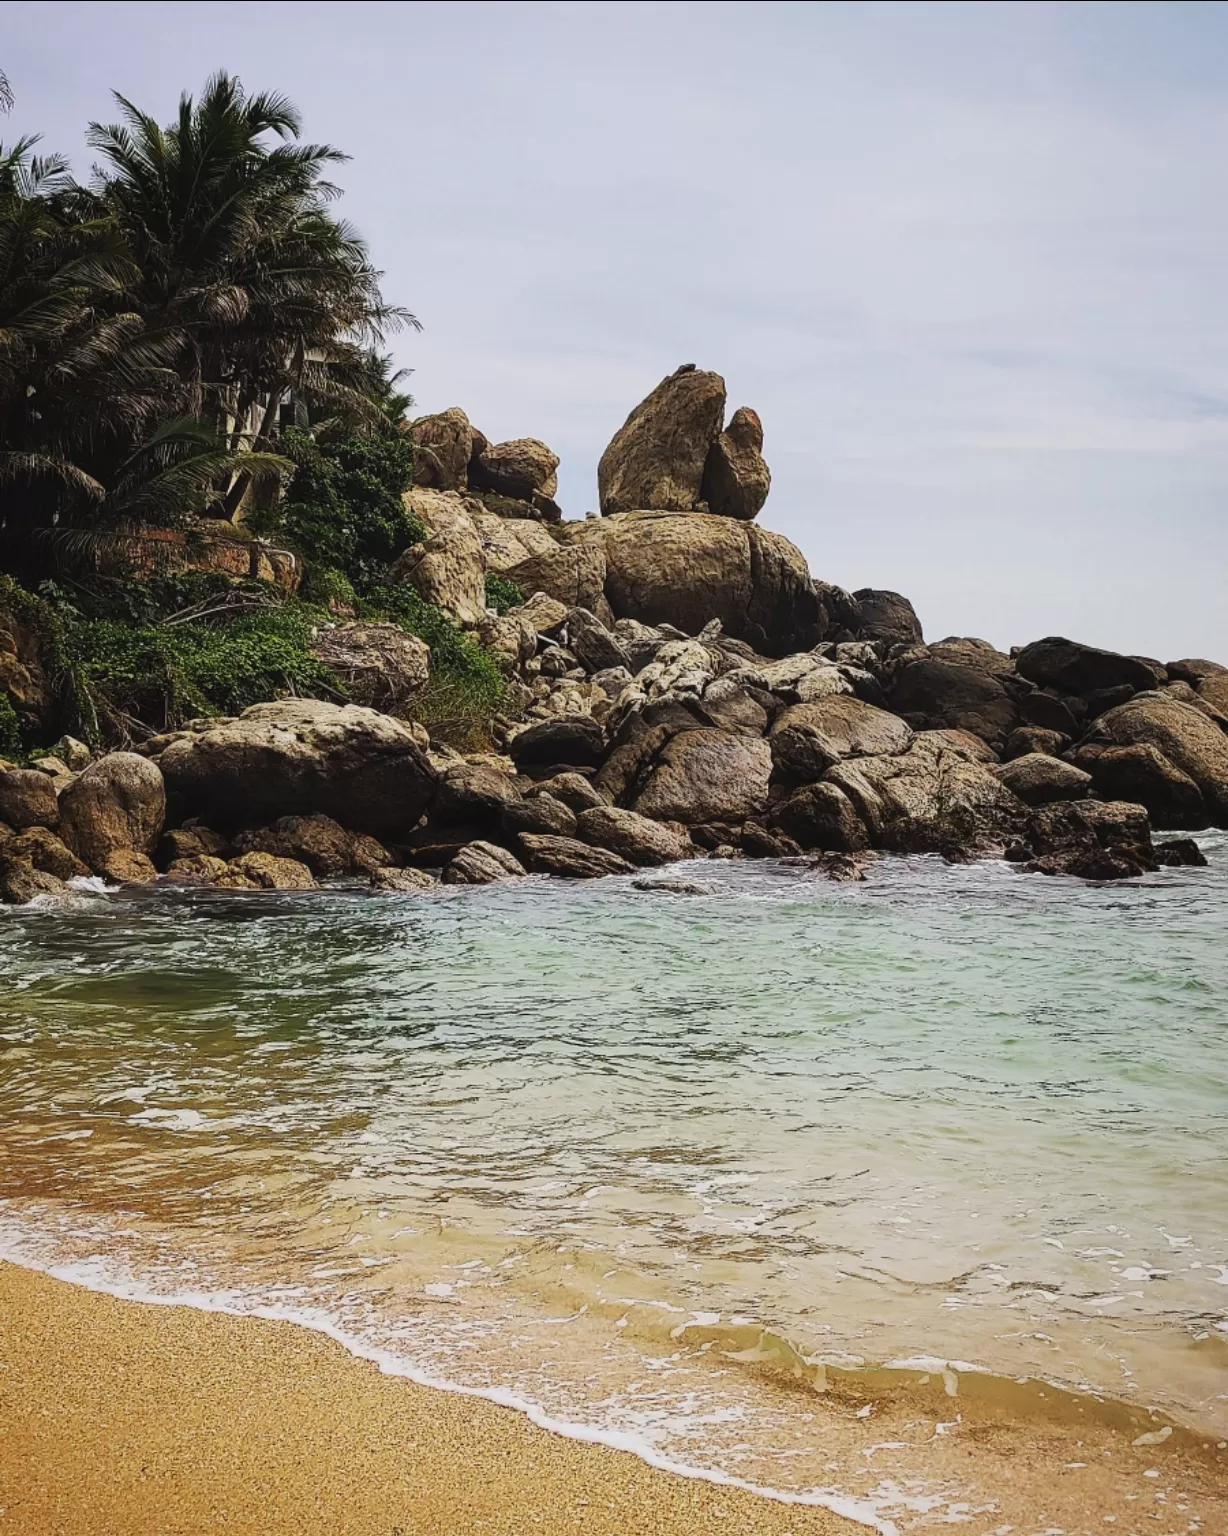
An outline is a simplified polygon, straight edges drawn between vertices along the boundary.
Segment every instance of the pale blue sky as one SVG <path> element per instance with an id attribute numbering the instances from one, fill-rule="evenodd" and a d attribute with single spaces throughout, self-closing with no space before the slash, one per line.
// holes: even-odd
<path id="1" fill-rule="evenodd" d="M 760 521 L 797 541 L 817 575 L 847 586 L 894 586 L 914 599 L 930 637 L 976 633 L 1007 647 L 1053 631 L 1161 657 L 1228 656 L 1228 9 L 1219 4 L 314 4 L 0 4 L 0 60 L 18 97 L 4 134 L 36 130 L 85 169 L 84 122 L 111 118 L 112 87 L 167 120 L 180 93 L 220 66 L 291 95 L 304 111 L 308 135 L 350 151 L 342 210 L 368 237 L 390 296 L 417 312 L 426 329 L 397 343 L 422 411 L 461 403 L 490 437 L 541 436 L 562 455 L 561 498 L 570 517 L 594 506 L 596 458 L 631 406 L 668 371 L 688 360 L 725 373 L 732 406 L 750 403 L 762 414 L 775 487 Z"/>

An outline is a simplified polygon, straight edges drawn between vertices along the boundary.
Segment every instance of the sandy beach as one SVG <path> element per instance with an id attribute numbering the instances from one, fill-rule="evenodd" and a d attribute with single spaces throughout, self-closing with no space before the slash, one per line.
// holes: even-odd
<path id="1" fill-rule="evenodd" d="M 328 1339 L 290 1324 L 241 1319 L 179 1307 L 148 1306 L 101 1295 L 6 1264 L 0 1270 L 0 1530 L 18 1536 L 177 1536 L 219 1531 L 279 1536 L 445 1536 L 462 1531 L 498 1533 L 695 1533 L 723 1530 L 754 1536 L 843 1536 L 864 1529 L 820 1509 L 789 1506 L 659 1472 L 628 1455 L 555 1437 L 512 1411 L 386 1376 Z"/>

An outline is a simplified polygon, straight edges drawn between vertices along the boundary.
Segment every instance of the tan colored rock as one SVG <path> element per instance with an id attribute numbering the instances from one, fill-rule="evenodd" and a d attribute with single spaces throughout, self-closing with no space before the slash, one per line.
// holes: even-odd
<path id="1" fill-rule="evenodd" d="M 558 455 L 540 440 L 524 438 L 486 446 L 474 458 L 469 469 L 470 483 L 480 489 L 511 497 L 527 500 L 536 494 L 552 499 L 557 491 Z"/>
<path id="2" fill-rule="evenodd" d="M 469 466 L 474 450 L 476 433 L 465 412 L 458 406 L 442 412 L 420 418 L 409 427 L 409 435 L 415 447 L 414 485 L 445 491 L 463 490 L 466 486 Z"/>
<path id="3" fill-rule="evenodd" d="M 1228 671 L 1203 676 L 1197 686 L 1198 692 L 1202 699 L 1222 713 L 1228 714 Z"/>
<path id="4" fill-rule="evenodd" d="M 437 605 L 463 626 L 473 628 L 481 622 L 486 610 L 485 578 L 487 561 L 471 515 L 472 502 L 453 492 L 415 489 L 404 496 L 405 505 L 426 530 L 426 539 L 406 550 L 391 567 L 388 579 L 394 584 L 406 583 L 428 601 Z"/>
<path id="5" fill-rule="evenodd" d="M 821 782 L 802 786 L 773 809 L 773 824 L 782 828 L 806 850 L 818 849 L 850 853 L 867 849 L 869 842 L 868 832 L 848 796 L 833 783 Z"/>
<path id="6" fill-rule="evenodd" d="M 831 695 L 817 701 L 790 706 L 776 718 L 769 735 L 773 764 L 785 782 L 812 783 L 818 780 L 837 762 L 853 757 L 890 755 L 907 751 L 914 739 L 914 732 L 899 718 L 848 695 Z"/>
<path id="7" fill-rule="evenodd" d="M 560 546 L 540 521 L 505 518 L 485 510 L 473 510 L 471 517 L 485 556 L 488 570 L 503 573 L 533 557 L 552 555 Z"/>
<path id="8" fill-rule="evenodd" d="M 477 840 L 461 848 L 443 871 L 442 879 L 445 884 L 483 885 L 523 877 L 526 872 L 523 866 L 508 850 L 487 841 Z"/>
<path id="9" fill-rule="evenodd" d="M 644 509 L 690 513 L 700 503 L 702 482 L 709 449 L 720 433 L 724 415 L 726 392 L 722 377 L 687 364 L 661 382 L 631 413 L 605 450 L 598 467 L 598 482 L 601 513 L 610 515 Z"/>
<path id="10" fill-rule="evenodd" d="M 911 602 L 900 594 L 889 590 L 865 588 L 856 591 L 851 595 L 858 608 L 858 633 L 860 638 L 891 644 L 917 645 L 923 642 L 922 628 Z"/>
<path id="11" fill-rule="evenodd" d="M 576 820 L 576 834 L 579 839 L 595 847 L 607 849 L 639 867 L 657 866 L 693 857 L 695 851 L 688 838 L 667 826 L 627 809 L 606 806 L 583 811 Z"/>
<path id="12" fill-rule="evenodd" d="M 151 859 L 146 855 L 129 848 L 121 848 L 109 853 L 99 872 L 107 879 L 118 884 L 146 885 L 154 883 L 158 877 L 158 873 Z"/>
<path id="13" fill-rule="evenodd" d="M 30 863 L 32 867 L 63 880 L 90 875 L 90 870 L 63 842 L 57 835 L 45 827 L 34 826 L 6 840 L 3 846 L 4 857 Z"/>
<path id="14" fill-rule="evenodd" d="M 186 885 L 215 885 L 231 870 L 226 860 L 210 855 L 201 854 L 172 860 L 166 872 L 167 880 L 172 883 Z"/>
<path id="15" fill-rule="evenodd" d="M 274 822 L 283 815 L 309 815 L 318 811 L 376 838 L 405 838 L 419 820 L 434 792 L 435 774 L 410 725 L 369 709 L 309 699 L 286 699 L 253 706 L 237 719 L 195 722 L 194 728 L 164 739 L 156 760 L 186 812 L 231 827 L 238 821 Z"/>
<path id="16" fill-rule="evenodd" d="M 1031 753 L 1013 759 L 990 769 L 1015 795 L 1029 805 L 1045 805 L 1056 801 L 1086 798 L 1092 787 L 1092 775 L 1057 757 L 1041 753 Z"/>
<path id="17" fill-rule="evenodd" d="M 426 686 L 430 675 L 430 646 L 395 623 L 353 622 L 322 631 L 312 644 L 312 654 L 336 675 L 354 702 L 392 714 L 400 712 Z"/>
<path id="18" fill-rule="evenodd" d="M 478 636 L 481 645 L 495 655 L 503 672 L 510 674 L 517 671 L 537 653 L 537 630 L 516 609 L 501 617 L 489 613 L 479 627 Z"/>
<path id="19" fill-rule="evenodd" d="M 566 526 L 571 545 L 601 550 L 605 563 L 604 593 L 615 616 L 651 625 L 668 623 L 688 634 L 697 634 L 713 619 L 720 619 L 725 634 L 771 656 L 811 649 L 821 638 L 819 602 L 803 555 L 783 536 L 731 518 L 635 511 Z"/>
<path id="20" fill-rule="evenodd" d="M 675 821 L 690 825 L 705 822 L 737 822 L 766 812 L 772 763 L 771 748 L 765 740 L 708 728 L 681 731 L 671 737 L 658 752 L 631 808 L 658 821 Z"/>
<path id="21" fill-rule="evenodd" d="M 706 459 L 701 486 L 701 498 L 711 513 L 747 521 L 753 520 L 762 508 L 769 493 L 771 480 L 769 467 L 762 456 L 763 430 L 759 415 L 750 408 L 742 407 L 735 412 L 728 425 L 711 445 Z"/>
<path id="22" fill-rule="evenodd" d="M 536 634 L 549 637 L 556 634 L 561 628 L 570 610 L 566 605 L 541 591 L 534 591 L 520 607 L 509 610 L 507 617 L 514 617 L 529 623 Z"/>
<path id="23" fill-rule="evenodd" d="M 572 878 L 599 878 L 604 876 L 633 873 L 636 866 L 616 853 L 566 837 L 525 833 L 519 837 L 525 863 L 533 872 Z"/>
<path id="24" fill-rule="evenodd" d="M 1151 746 L 1180 774 L 1193 781 L 1202 796 L 1207 820 L 1216 826 L 1228 826 L 1228 735 L 1197 709 L 1159 692 L 1145 692 L 1100 716 L 1086 746 L 1101 744 L 1120 747 Z M 1146 805 L 1172 826 L 1196 826 L 1198 822 L 1169 818 L 1182 802 L 1173 792 L 1171 776 L 1157 769 L 1153 802 Z M 1143 791 L 1146 782 L 1142 773 L 1137 774 L 1137 787 Z M 1078 760 L 1084 761 L 1085 748 L 1081 746 Z M 1096 764 L 1086 764 L 1095 774 Z M 1118 775 L 1113 782 L 1123 782 Z"/>
<path id="25" fill-rule="evenodd" d="M 71 850 L 95 871 L 102 872 L 111 854 L 124 850 L 151 857 L 162 833 L 166 812 L 166 793 L 162 773 L 151 760 L 131 752 L 117 752 L 93 762 L 59 797 L 60 835 Z"/>
<path id="26" fill-rule="evenodd" d="M 605 596 L 606 560 L 600 544 L 578 542 L 556 546 L 552 552 L 534 556 L 506 569 L 503 573 L 526 594 L 544 594 L 568 610 L 578 607 L 586 608 L 604 622 L 612 622 L 612 615 Z"/>
<path id="27" fill-rule="evenodd" d="M 52 726 L 57 709 L 57 690 L 53 680 L 55 668 L 48 641 L 38 619 L 22 593 L 13 598 L 0 577 L 0 697 L 7 697 L 17 715 L 45 729 Z"/>
<path id="28" fill-rule="evenodd" d="M 320 813 L 308 815 L 292 815 L 279 818 L 272 826 L 242 831 L 235 839 L 236 853 L 262 852 L 305 864 L 316 877 L 326 878 L 343 876 L 354 872 L 354 837 L 333 818 Z M 386 850 L 376 843 L 375 867 L 386 865 L 391 862 Z"/>
<path id="29" fill-rule="evenodd" d="M 169 865 L 178 861 L 204 856 L 215 857 L 221 854 L 227 845 L 227 838 L 207 827 L 199 825 L 165 831 L 158 852 L 162 863 Z"/>
<path id="30" fill-rule="evenodd" d="M 374 890 L 397 894 L 418 894 L 433 889 L 437 884 L 434 878 L 424 871 L 412 868 L 402 868 L 387 866 L 373 870 L 371 876 L 371 885 Z"/>
<path id="31" fill-rule="evenodd" d="M 0 820 L 19 831 L 32 826 L 57 827 L 59 820 L 59 807 L 54 785 L 47 775 L 32 769 L 11 768 L 0 770 Z"/>
<path id="32" fill-rule="evenodd" d="M 262 852 L 250 852 L 233 861 L 231 866 L 258 886 L 265 889 L 286 890 L 305 890 L 315 888 L 316 882 L 308 866 L 296 860 Z"/>
<path id="33" fill-rule="evenodd" d="M 84 770 L 92 760 L 93 755 L 89 745 L 67 734 L 60 737 L 51 749 L 51 754 L 63 761 L 72 772 L 78 773 Z"/>
<path id="34" fill-rule="evenodd" d="M 31 864 L 0 855 L 0 902 L 15 905 L 24 905 L 43 895 L 56 895 L 64 890 L 63 882 L 47 872 L 35 869 Z"/>

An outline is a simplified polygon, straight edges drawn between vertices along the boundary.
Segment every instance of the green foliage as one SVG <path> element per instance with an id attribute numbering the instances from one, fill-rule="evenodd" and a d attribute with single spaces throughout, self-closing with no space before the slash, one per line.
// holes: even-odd
<path id="1" fill-rule="evenodd" d="M 22 736 L 19 720 L 8 694 L 0 693 L 0 755 L 10 757 L 20 754 L 22 747 Z"/>
<path id="2" fill-rule="evenodd" d="M 510 609 L 521 605 L 524 601 L 524 595 L 514 581 L 499 573 L 488 570 L 485 579 L 487 606 L 493 608 L 501 617 Z"/>
<path id="3" fill-rule="evenodd" d="M 368 438 L 353 436 L 324 445 L 303 429 L 287 429 L 279 446 L 296 467 L 285 499 L 269 509 L 249 515 L 248 522 L 255 532 L 286 542 L 314 566 L 340 573 L 359 591 L 381 579 L 391 561 L 422 536 L 422 528 L 408 513 L 401 498 L 412 482 L 413 448 L 404 434 L 390 433 Z"/>

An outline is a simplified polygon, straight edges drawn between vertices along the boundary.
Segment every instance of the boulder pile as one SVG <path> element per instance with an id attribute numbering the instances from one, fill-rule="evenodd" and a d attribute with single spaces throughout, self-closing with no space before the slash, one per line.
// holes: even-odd
<path id="1" fill-rule="evenodd" d="M 26 902 L 81 876 L 250 890 L 306 890 L 325 880 L 363 880 L 374 890 L 408 893 L 542 876 L 627 876 L 691 858 L 800 857 L 832 879 L 858 879 L 877 852 L 1006 858 L 1026 872 L 1116 880 L 1203 858 L 1189 837 L 1155 843 L 1151 830 L 1228 826 L 1228 668 L 1199 658 L 1163 663 L 1050 636 L 1007 653 L 976 637 L 926 642 L 912 605 L 898 593 L 868 588 L 852 592 L 813 579 L 796 547 L 754 523 L 770 485 L 758 415 L 743 406 L 725 424 L 725 387 L 718 375 L 687 367 L 666 378 L 628 418 L 600 461 L 600 515 L 565 523 L 555 501 L 557 457 L 533 438 L 491 445 L 457 408 L 413 424 L 419 466 L 409 500 L 428 535 L 389 572 L 446 609 L 496 654 L 507 677 L 507 711 L 494 722 L 494 751 L 466 756 L 433 741 L 409 715 L 430 661 L 421 645 L 392 626 L 353 624 L 326 633 L 320 646 L 359 704 L 285 698 L 256 705 L 234 719 L 207 719 L 95 761 L 82 743 L 65 740 L 28 766 L 0 765 L 0 900 Z M 501 615 L 486 606 L 488 572 L 509 576 L 526 600 Z M 637 888 L 666 889 L 672 877 L 639 877 Z"/>

